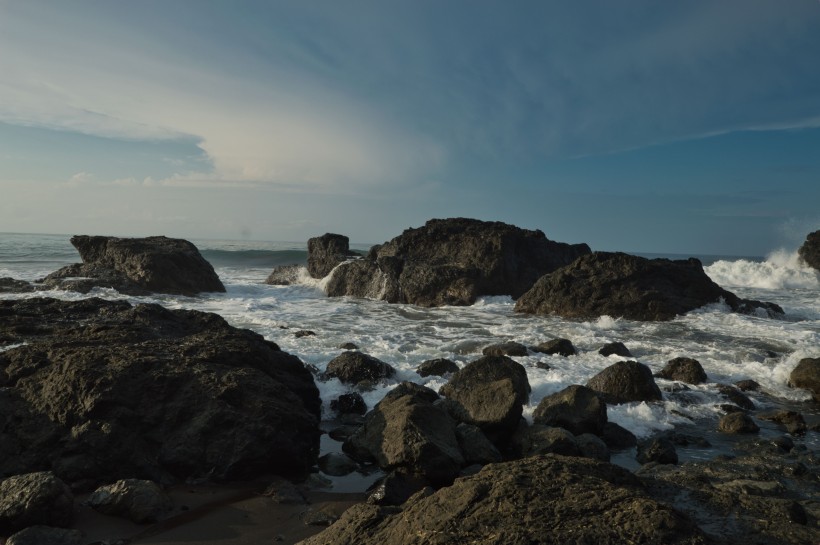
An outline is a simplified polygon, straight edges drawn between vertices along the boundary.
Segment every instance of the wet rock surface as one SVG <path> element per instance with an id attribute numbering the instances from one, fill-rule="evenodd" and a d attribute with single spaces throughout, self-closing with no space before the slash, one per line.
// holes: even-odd
<path id="1" fill-rule="evenodd" d="M 607 421 L 606 404 L 595 391 L 584 386 L 573 385 L 543 398 L 533 413 L 533 423 L 561 427 L 577 435 L 588 433 L 600 435 Z"/>
<path id="2" fill-rule="evenodd" d="M 820 271 L 820 230 L 808 234 L 805 241 L 798 250 L 798 254 L 803 261 L 808 265 L 819 271 Z"/>
<path id="3" fill-rule="evenodd" d="M 349 259 L 361 257 L 358 253 L 354 252 L 349 249 L 349 237 L 339 234 L 327 233 L 319 237 L 310 238 L 307 243 L 308 249 L 308 255 L 307 268 L 308 272 L 312 278 L 319 279 L 323 278 L 329 274 L 337 265 Z"/>
<path id="4" fill-rule="evenodd" d="M 789 382 L 793 387 L 805 389 L 812 393 L 815 401 L 820 401 L 820 358 L 803 358 L 793 370 L 790 375 Z"/>
<path id="5" fill-rule="evenodd" d="M 373 382 L 392 377 L 395 373 L 394 367 L 370 355 L 357 351 L 347 351 L 336 357 L 328 363 L 324 374 L 324 378 L 336 378 L 346 384 L 357 384 L 364 381 L 369 381 Z"/>
<path id="6" fill-rule="evenodd" d="M 586 386 L 597 393 L 606 403 L 615 404 L 626 403 L 636 401 L 658 401 L 662 399 L 662 395 L 652 375 L 651 371 L 646 365 L 633 361 L 621 361 L 606 368 L 594 376 L 588 381 Z"/>
<path id="7" fill-rule="evenodd" d="M 533 347 L 533 351 L 550 355 L 560 355 L 566 357 L 578 354 L 577 350 L 569 339 L 558 338 L 560 339 L 555 339 L 541 343 Z"/>
<path id="8" fill-rule="evenodd" d="M 437 376 L 444 376 L 448 374 L 452 374 L 460 369 L 457 364 L 451 360 L 443 358 L 436 359 L 423 361 L 416 370 L 420 377 Z"/>
<path id="9" fill-rule="evenodd" d="M 701 364 L 695 359 L 683 357 L 671 359 L 662 370 L 655 375 L 656 377 L 696 385 L 707 381 L 707 376 Z"/>

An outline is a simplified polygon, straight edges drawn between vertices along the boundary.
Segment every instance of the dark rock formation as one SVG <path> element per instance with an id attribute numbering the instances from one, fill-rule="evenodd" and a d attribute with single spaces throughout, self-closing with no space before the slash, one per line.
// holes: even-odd
<path id="1" fill-rule="evenodd" d="M 820 401 L 820 358 L 803 358 L 798 364 L 790 373 L 789 382 L 792 387 L 805 389 L 810 391 L 816 401 Z"/>
<path id="2" fill-rule="evenodd" d="M 450 484 L 464 464 L 456 433 L 456 423 L 445 410 L 430 401 L 433 396 L 438 397 L 432 390 L 407 382 L 408 387 L 394 390 L 374 407 L 365 417 L 364 425 L 344 442 L 343 451 L 359 462 L 375 462 L 384 470 L 398 470 L 402 473 L 417 475 L 439 485 Z"/>
<path id="3" fill-rule="evenodd" d="M 516 298 L 529 289 L 538 278 L 567 264 L 590 251 L 586 244 L 572 245 L 549 241 L 542 232 L 522 229 L 502 223 L 461 218 L 429 220 L 423 227 L 407 230 L 401 235 L 382 245 L 373 248 L 365 259 L 350 262 L 336 269 L 327 286 L 329 296 L 348 295 L 380 299 L 395 303 L 408 303 L 423 306 L 470 305 L 481 295 L 510 295 Z"/>
<path id="4" fill-rule="evenodd" d="M 159 485 L 151 481 L 135 479 L 123 479 L 112 484 L 97 488 L 88 499 L 88 505 L 98 512 L 112 516 L 122 517 L 139 524 L 155 522 L 172 510 L 173 504 L 170 498 Z"/>
<path id="5" fill-rule="evenodd" d="M 759 432 L 759 428 L 751 417 L 742 412 L 734 412 L 726 415 L 721 418 L 718 424 L 718 431 L 729 434 L 749 434 Z"/>
<path id="6" fill-rule="evenodd" d="M 7 535 L 30 526 L 38 525 L 68 527 L 74 518 L 74 497 L 67 485 L 51 472 L 36 472 L 12 476 L 0 482 L 0 535 Z"/>
<path id="7" fill-rule="evenodd" d="M 718 391 L 730 401 L 739 407 L 746 410 L 755 410 L 755 403 L 738 389 L 733 386 L 722 384 L 717 384 Z"/>
<path id="8" fill-rule="evenodd" d="M 356 351 L 347 351 L 334 358 L 328 363 L 324 376 L 328 378 L 337 378 L 344 384 L 355 384 L 365 381 L 373 382 L 392 377 L 395 373 L 394 367 L 372 356 Z"/>
<path id="9" fill-rule="evenodd" d="M 26 293 L 35 291 L 35 287 L 30 283 L 22 280 L 18 280 L 8 277 L 0 278 L 0 293 Z"/>
<path id="10" fill-rule="evenodd" d="M 6 540 L 5 545 L 82 545 L 84 534 L 78 530 L 73 530 L 40 525 L 36 525 L 27 528 L 18 532 L 11 536 Z"/>
<path id="11" fill-rule="evenodd" d="M 414 475 L 410 475 L 394 471 L 377 481 L 369 490 L 368 503 L 373 505 L 388 506 L 394 506 L 403 504 L 412 496 L 423 489 L 428 488 L 430 483 L 424 478 Z"/>
<path id="12" fill-rule="evenodd" d="M 444 376 L 456 372 L 459 368 L 457 364 L 451 360 L 443 358 L 437 358 L 439 359 L 428 360 L 419 365 L 416 371 L 421 377 L 434 376 Z"/>
<path id="13" fill-rule="evenodd" d="M 456 434 L 460 448 L 465 460 L 465 465 L 476 464 L 483 464 L 500 462 L 502 457 L 497 448 L 493 445 L 482 431 L 476 426 L 464 423 L 460 423 L 456 428 Z"/>
<path id="14" fill-rule="evenodd" d="M 400 511 L 368 504 L 357 505 L 347 510 L 337 523 L 323 532 L 304 541 L 303 545 L 335 545 L 346 543 L 361 545 L 406 545 L 470 543 L 476 545 L 504 544 L 509 545 L 568 543 L 606 545 L 632 543 L 676 545 L 694 545 L 707 543 L 701 531 L 684 516 L 647 495 L 638 479 L 627 470 L 607 463 L 581 458 L 547 455 L 485 466 L 478 474 L 458 479 L 453 485 L 434 492 L 423 491 L 410 498 Z"/>
<path id="15" fill-rule="evenodd" d="M 639 443 L 637 448 L 636 459 L 641 465 L 653 462 L 663 464 L 678 464 L 678 456 L 674 444 L 670 439 L 663 437 L 659 437 Z"/>
<path id="16" fill-rule="evenodd" d="M 622 342 L 613 342 L 605 345 L 599 350 L 599 354 L 603 356 L 617 355 L 621 357 L 631 358 L 632 356 L 631 352 L 628 349 Z"/>
<path id="17" fill-rule="evenodd" d="M 290 264 L 288 265 L 282 265 L 275 267 L 266 279 L 264 284 L 275 285 L 279 285 L 284 286 L 299 283 L 300 276 L 303 274 L 304 266 L 296 264 Z"/>
<path id="18" fill-rule="evenodd" d="M 558 454 L 566 456 L 581 456 L 581 451 L 574 435 L 570 432 L 563 428 L 547 426 L 540 424 L 534 424 L 530 426 L 520 426 L 511 440 L 511 449 L 516 457 L 528 457 L 547 454 Z"/>
<path id="19" fill-rule="evenodd" d="M 595 435 L 589 433 L 585 433 L 576 436 L 575 439 L 581 456 L 603 461 L 610 461 L 610 452 L 608 447 L 602 439 Z"/>
<path id="20" fill-rule="evenodd" d="M 802 435 L 806 433 L 807 429 L 807 425 L 802 414 L 795 411 L 783 410 L 776 410 L 755 415 L 762 420 L 772 421 L 782 425 L 786 428 L 787 432 L 793 435 Z"/>
<path id="21" fill-rule="evenodd" d="M 596 392 L 586 387 L 578 385 L 572 385 L 562 390 L 543 398 L 533 413 L 533 422 L 537 424 L 560 427 L 565 429 L 576 435 L 587 433 L 601 434 L 607 419 L 606 405 Z"/>
<path id="22" fill-rule="evenodd" d="M 486 356 L 528 356 L 528 350 L 526 346 L 520 343 L 513 341 L 508 341 L 506 342 L 498 343 L 487 346 L 482 350 L 482 354 Z"/>
<path id="23" fill-rule="evenodd" d="M 743 392 L 750 391 L 759 391 L 761 387 L 759 383 L 753 380 L 749 379 L 745 379 L 737 382 L 733 385 L 738 389 Z"/>
<path id="24" fill-rule="evenodd" d="M 602 438 L 609 448 L 614 449 L 625 449 L 635 447 L 638 441 L 636 437 L 632 432 L 613 422 L 607 422 L 603 427 L 601 435 Z"/>
<path id="25" fill-rule="evenodd" d="M 559 338 L 538 344 L 531 349 L 535 352 L 551 355 L 557 354 L 566 357 L 576 355 L 577 350 L 569 339 Z"/>
<path id="26" fill-rule="evenodd" d="M 185 240 L 168 238 L 161 236 L 142 238 L 123 238 L 81 235 L 71 237 L 71 243 L 79 252 L 83 263 L 67 266 L 47 276 L 43 281 L 46 285 L 74 291 L 87 292 L 94 287 L 112 288 L 128 294 L 163 293 L 185 295 L 195 295 L 201 292 L 224 292 L 225 288 L 211 265 L 201 255 L 193 244 Z"/>
<path id="27" fill-rule="evenodd" d="M 441 388 L 440 393 L 448 398 L 448 410 L 460 421 L 478 426 L 496 444 L 513 433 L 523 413 L 523 407 L 528 401 L 531 390 L 524 367 L 506 356 L 484 356 L 454 373 L 449 382 Z"/>
<path id="28" fill-rule="evenodd" d="M 0 353 L 0 475 L 18 474 L 48 468 L 74 487 L 84 489 L 125 478 L 145 478 L 160 482 L 187 478 L 240 479 L 271 472 L 295 477 L 307 471 L 316 459 L 319 441 L 320 398 L 310 372 L 303 363 L 254 332 L 233 328 L 215 314 L 182 310 L 168 310 L 158 305 L 131 305 L 124 301 L 106 301 L 92 298 L 75 301 L 44 299 L 0 301 L 0 337 L 9 343 L 28 343 Z"/>
<path id="29" fill-rule="evenodd" d="M 318 460 L 318 467 L 324 474 L 334 476 L 344 476 L 350 474 L 358 468 L 358 464 L 345 454 L 335 452 L 331 452 L 321 456 Z"/>
<path id="30" fill-rule="evenodd" d="M 336 266 L 345 261 L 352 258 L 361 257 L 360 254 L 353 252 L 349 249 L 349 240 L 346 236 L 337 234 L 327 233 L 319 237 L 310 238 L 308 241 L 308 258 L 307 269 L 309 274 L 312 278 L 319 279 L 323 278 L 329 274 Z"/>
<path id="31" fill-rule="evenodd" d="M 356 392 L 349 393 L 343 394 L 336 399 L 330 401 L 330 408 L 341 415 L 348 414 L 359 414 L 364 415 L 367 411 L 367 406 L 364 400 L 360 394 Z"/>
<path id="32" fill-rule="evenodd" d="M 626 403 L 636 401 L 658 401 L 662 399 L 662 395 L 652 376 L 651 370 L 646 366 L 636 361 L 622 361 L 607 367 L 589 380 L 586 386 L 595 391 L 608 403 L 613 404 Z"/>
<path id="33" fill-rule="evenodd" d="M 536 314 L 555 314 L 572 319 L 592 319 L 605 315 L 643 321 L 657 321 L 670 320 L 676 316 L 722 299 L 735 311 L 752 313 L 761 308 L 770 315 L 783 315 L 782 309 L 775 304 L 743 300 L 714 283 L 704 272 L 699 260 L 692 258 L 687 260 L 649 259 L 621 253 L 596 252 L 579 258 L 571 264 L 541 278 L 516 302 L 515 311 Z"/>
<path id="34" fill-rule="evenodd" d="M 701 364 L 695 359 L 683 357 L 671 359 L 664 368 L 654 376 L 662 379 L 677 381 L 695 385 L 706 382 L 707 376 Z"/>
<path id="35" fill-rule="evenodd" d="M 800 258 L 808 265 L 820 271 L 820 230 L 812 232 L 808 235 L 805 241 L 798 251 Z"/>

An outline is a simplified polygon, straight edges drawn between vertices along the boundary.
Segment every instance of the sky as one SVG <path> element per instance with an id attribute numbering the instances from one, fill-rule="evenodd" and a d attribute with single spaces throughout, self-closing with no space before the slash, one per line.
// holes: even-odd
<path id="1" fill-rule="evenodd" d="M 542 230 L 551 240 L 588 243 L 594 250 L 760 256 L 779 248 L 795 248 L 820 225 L 820 4 L 819 0 L 689 0 L 682 2 L 583 0 L 492 1 L 476 0 L 143 0 L 136 2 L 101 0 L 0 0 L 0 232 L 18 232 L 297 241 L 328 232 L 343 233 L 356 243 L 379 243 L 435 217 L 473 217 Z"/>

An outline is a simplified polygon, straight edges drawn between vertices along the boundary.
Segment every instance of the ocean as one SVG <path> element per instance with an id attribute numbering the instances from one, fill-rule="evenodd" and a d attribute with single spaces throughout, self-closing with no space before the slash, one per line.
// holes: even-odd
<path id="1" fill-rule="evenodd" d="M 673 393 L 670 382 L 658 379 L 665 401 L 654 404 L 636 403 L 608 407 L 608 418 L 643 438 L 668 429 L 706 437 L 715 448 L 678 448 L 681 459 L 705 459 L 731 447 L 727 440 L 715 432 L 724 399 L 716 386 L 751 378 L 762 385 L 761 392 L 747 392 L 759 409 L 798 409 L 810 422 L 820 420 L 820 412 L 805 391 L 788 388 L 788 375 L 802 357 L 820 357 L 820 274 L 799 264 L 795 250 L 780 250 L 763 259 L 699 255 L 709 276 L 720 285 L 742 297 L 774 302 L 785 308 L 785 319 L 734 314 L 718 302 L 667 322 L 647 323 L 607 317 L 585 322 L 516 314 L 510 297 L 485 297 L 468 307 L 423 308 L 352 298 L 327 298 L 323 291 L 323 281 L 309 278 L 306 271 L 299 285 L 269 286 L 263 282 L 275 265 L 307 263 L 306 243 L 192 240 L 216 269 L 228 292 L 186 297 L 163 295 L 129 298 L 111 290 L 96 290 L 91 295 L 112 299 L 158 303 L 170 308 L 186 308 L 218 313 L 235 326 L 254 330 L 321 371 L 340 352 L 339 345 L 351 341 L 362 351 L 391 364 L 397 371 L 396 381 L 409 380 L 438 390 L 446 381 L 438 377 L 421 378 L 414 371 L 422 361 L 447 357 L 462 365 L 480 357 L 483 346 L 504 341 L 517 341 L 529 346 L 558 337 L 570 338 L 580 354 L 570 357 L 539 355 L 514 358 L 526 368 L 533 394 L 523 414 L 529 419 L 541 399 L 572 384 L 583 384 L 601 370 L 623 358 L 599 356 L 598 348 L 611 341 L 622 341 L 638 360 L 657 372 L 672 358 L 683 356 L 697 359 L 707 372 L 709 383 Z M 81 261 L 66 235 L 0 234 L 0 276 L 34 281 L 67 264 Z M 333 417 L 329 402 L 348 390 L 334 379 L 318 383 L 328 421 Z M 87 296 L 69 292 L 54 291 L 24 295 L 0 294 L 3 299 L 42 296 L 73 300 Z M 362 395 L 372 408 L 397 382 L 392 381 Z M 820 449 L 819 433 L 810 433 L 795 441 L 813 449 Z M 632 452 L 621 452 L 613 460 L 628 467 L 637 465 Z M 774 424 L 760 421 L 762 436 L 782 434 Z M 314 336 L 295 337 L 298 330 L 313 330 Z M 325 441 L 322 448 L 330 451 L 339 447 Z M 645 255 L 649 257 L 685 258 L 691 256 Z M 549 370 L 538 368 L 538 362 L 547 362 Z M 366 250 L 368 245 L 352 245 L 353 249 Z"/>

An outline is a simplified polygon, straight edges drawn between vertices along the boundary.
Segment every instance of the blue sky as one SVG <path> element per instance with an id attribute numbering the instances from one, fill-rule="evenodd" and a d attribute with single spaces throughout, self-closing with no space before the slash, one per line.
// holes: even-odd
<path id="1" fill-rule="evenodd" d="M 820 222 L 820 4 L 817 0 L 563 1 L 277 1 L 143 0 L 139 2 L 0 0 L 0 231 L 134 235 L 162 234 L 191 238 L 303 240 L 332 230 L 360 242 L 381 242 L 433 217 L 467 216 L 541 229 L 554 240 L 589 243 L 595 250 L 761 255 L 780 247 L 795 248 Z"/>

